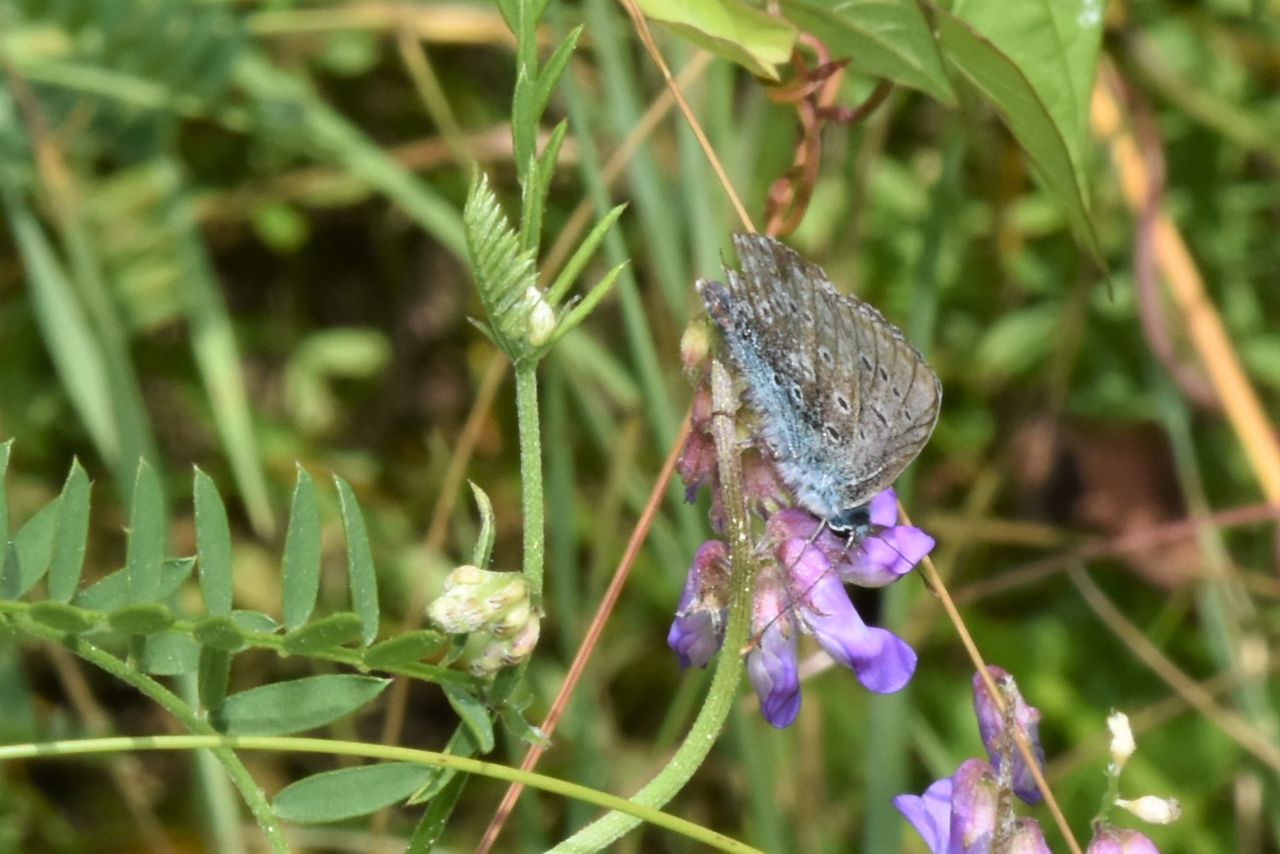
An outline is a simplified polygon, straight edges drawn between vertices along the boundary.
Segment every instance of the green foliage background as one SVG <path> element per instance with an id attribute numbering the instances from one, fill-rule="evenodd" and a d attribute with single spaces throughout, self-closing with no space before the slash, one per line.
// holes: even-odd
<path id="1" fill-rule="evenodd" d="M 227 500 L 236 608 L 270 614 L 296 630 L 312 613 L 292 616 L 280 554 L 318 546 L 317 618 L 360 612 L 340 640 L 369 645 L 368 601 L 350 602 L 346 488 L 363 509 L 385 639 L 422 620 L 410 607 L 472 556 L 480 525 L 469 494 L 441 494 L 451 459 L 470 447 L 465 473 L 493 500 L 496 569 L 522 565 L 518 447 L 510 376 L 467 436 L 467 418 L 502 355 L 467 319 L 486 316 L 469 272 L 461 211 L 477 160 L 513 222 L 521 208 L 511 113 L 518 64 L 509 30 L 493 4 L 264 3 L 16 0 L 1 11 L 0 179 L 6 227 L 0 240 L 0 439 L 14 438 L 6 488 L 10 538 L 62 491 L 74 458 L 93 482 L 86 584 L 136 560 L 123 532 L 140 505 L 134 483 L 155 484 L 152 512 L 169 520 L 148 585 L 198 550 L 189 471 L 197 464 Z M 1256 472 L 1220 411 L 1194 402 L 1152 350 L 1135 283 L 1135 228 L 1104 145 L 1087 131 L 1093 57 L 1076 42 L 1045 48 L 1025 23 L 1062 10 L 1032 2 L 1019 14 L 976 0 L 950 10 L 994 40 L 1048 102 L 1059 144 L 1033 112 L 1003 112 L 993 90 L 1012 78 L 959 24 L 938 23 L 950 59 L 905 70 L 868 49 L 854 4 L 783 3 L 786 12 L 852 60 L 838 103 L 859 104 L 883 74 L 901 83 L 864 123 L 828 127 L 811 207 L 791 243 L 903 326 L 942 376 L 946 400 L 936 436 L 899 488 L 914 519 L 940 540 L 935 557 L 982 652 L 1017 676 L 1025 697 L 1042 710 L 1050 782 L 1081 839 L 1103 790 L 1107 711 L 1122 707 L 1140 726 L 1124 793 L 1177 796 L 1184 819 L 1148 833 L 1167 851 L 1263 850 L 1280 839 L 1276 774 L 1101 621 L 1063 571 L 1082 566 L 1147 640 L 1270 744 L 1276 746 L 1274 524 L 1212 525 L 1129 555 L 1076 548 L 1261 501 Z M 585 30 L 541 127 L 569 120 L 541 224 L 549 248 L 585 198 L 596 220 L 629 203 L 584 274 L 593 283 L 622 265 L 611 294 L 539 366 L 547 546 L 542 642 L 527 671 L 530 722 L 541 721 L 639 514 L 690 397 L 678 360 L 681 331 L 699 309 L 692 281 L 717 275 L 737 220 L 686 124 L 671 112 L 609 183 L 603 168 L 663 86 L 619 5 L 551 2 L 540 27 L 543 59 L 579 23 Z M 1280 36 L 1266 3 L 1108 3 L 1101 54 L 1127 84 L 1127 107 L 1163 150 L 1163 205 L 1183 235 L 1248 374 L 1274 421 L 1280 384 L 1280 142 Z M 884 851 L 919 845 L 887 803 L 982 752 L 969 708 L 969 663 L 935 601 L 914 578 L 859 606 L 902 633 L 920 650 L 919 674 L 903 695 L 871 698 L 845 673 L 825 671 L 806 682 L 801 720 L 786 732 L 769 729 L 746 695 L 720 745 L 670 811 L 770 851 Z M 691 507 L 673 484 L 541 772 L 623 794 L 647 780 L 687 729 L 707 686 L 702 672 L 681 673 L 663 641 L 690 556 L 707 534 L 705 498 Z M 83 759 L 35 761 L 0 777 L 0 849 L 80 851 L 237 839 L 240 817 L 219 803 L 219 773 L 182 754 L 85 767 Z M 166 732 L 174 726 L 147 698 L 16 633 L 0 649 L 0 742 Z M 796 115 L 738 67 L 718 59 L 685 88 L 729 177 L 760 223 L 769 186 L 792 162 Z M 231 692 L 368 663 L 351 645 L 344 657 L 285 656 L 277 635 L 235 656 Z M 528 791 L 499 845 L 544 849 L 596 816 L 596 807 Z M 402 744 L 442 749 L 473 701 L 414 682 Z M 503 791 L 496 780 L 470 781 L 445 829 L 444 845 L 471 849 Z M 325 757 L 258 754 L 250 770 L 267 792 L 335 764 Z M 315 527 L 286 547 L 286 511 L 302 489 L 295 462 L 315 477 Z M 312 828 L 294 842 L 318 850 L 377 850 L 364 817 L 343 838 Z M 377 742 L 389 694 L 324 733 Z M 1160 301 L 1177 363 L 1198 371 L 1177 306 Z M 168 606 L 191 619 L 220 612 L 181 577 Z M 692 843 L 644 829 L 623 842 L 634 850 L 686 850 Z M 690 42 L 655 27 L 658 43 L 677 72 L 696 54 Z M 524 745 L 502 729 L 490 760 L 517 765 Z M 380 832 L 407 838 L 421 810 L 402 808 Z M 120 779 L 137 785 L 142 812 L 120 809 Z M 173 690 L 196 692 L 195 670 L 171 667 Z M 440 501 L 452 506 L 436 543 L 426 533 Z"/>

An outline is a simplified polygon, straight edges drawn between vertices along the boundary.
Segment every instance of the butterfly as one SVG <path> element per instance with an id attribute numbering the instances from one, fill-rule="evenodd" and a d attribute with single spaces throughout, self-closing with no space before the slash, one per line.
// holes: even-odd
<path id="1" fill-rule="evenodd" d="M 888 487 L 918 455 L 933 432 L 939 416 L 942 391 L 938 377 L 898 327 L 867 303 L 837 291 L 822 269 L 772 237 L 738 233 L 732 238 L 742 269 L 726 268 L 727 285 L 704 279 L 696 284 L 710 317 L 720 329 L 730 355 L 746 385 L 748 399 L 761 417 L 764 441 L 774 457 L 780 475 L 800 505 L 839 532 L 865 528 L 868 501 Z"/>

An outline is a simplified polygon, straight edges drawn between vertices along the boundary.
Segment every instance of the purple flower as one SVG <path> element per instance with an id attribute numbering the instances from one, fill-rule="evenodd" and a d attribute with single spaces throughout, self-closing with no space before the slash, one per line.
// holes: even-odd
<path id="1" fill-rule="evenodd" d="M 935 781 L 920 795 L 903 794 L 895 797 L 892 802 L 894 806 L 921 837 L 932 854 L 950 854 L 951 799 L 954 785 L 951 777 Z"/>
<path id="2" fill-rule="evenodd" d="M 989 850 L 995 827 L 997 790 L 994 772 L 989 764 L 982 760 L 970 759 L 961 764 L 952 777 L 934 782 L 922 795 L 899 795 L 893 799 L 894 806 L 920 835 L 932 854 L 984 854 Z"/>
<path id="3" fill-rule="evenodd" d="M 724 544 L 714 539 L 704 543 L 696 553 L 684 586 L 675 619 L 668 633 L 667 643 L 677 655 L 682 667 L 695 666 L 704 667 L 723 643 L 725 625 L 728 554 Z"/>
<path id="4" fill-rule="evenodd" d="M 1136 830 L 1106 826 L 1097 828 L 1085 854 L 1159 854 L 1157 847 L 1149 838 Z"/>
<path id="5" fill-rule="evenodd" d="M 975 712 L 981 737 L 992 765 L 1000 772 L 1005 755 L 1012 759 L 1010 776 L 1013 790 L 1025 803 L 1036 804 L 1042 799 L 1030 769 L 1006 728 L 1005 720 L 980 675 L 975 673 L 972 681 Z M 1012 720 L 1014 725 L 1030 745 L 1039 765 L 1044 765 L 1044 753 L 1038 733 L 1039 710 L 1027 704 L 1018 690 L 1012 676 L 999 666 L 988 666 L 988 672 L 1000 690 L 1006 703 L 1012 703 Z"/>
<path id="6" fill-rule="evenodd" d="M 888 630 L 866 626 L 848 596 L 839 577 L 831 571 L 831 563 L 822 549 L 813 547 L 800 539 L 789 539 L 780 544 L 776 555 L 787 574 L 787 583 L 797 607 L 796 614 L 803 624 L 815 637 L 821 647 L 837 662 L 853 670 L 864 687 L 876 693 L 892 693 L 904 687 L 913 675 L 917 660 L 915 652 L 901 639 Z"/>
<path id="7" fill-rule="evenodd" d="M 752 617 L 752 630 L 757 640 L 746 661 L 748 676 L 756 691 L 763 715 L 770 724 L 778 728 L 789 726 L 797 717 L 801 701 L 797 657 L 797 635 L 785 589 L 774 568 L 768 567 L 762 569 L 758 577 Z"/>

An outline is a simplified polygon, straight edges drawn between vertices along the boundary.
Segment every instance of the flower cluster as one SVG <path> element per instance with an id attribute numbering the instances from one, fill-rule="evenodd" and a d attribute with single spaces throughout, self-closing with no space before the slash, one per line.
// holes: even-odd
<path id="1" fill-rule="evenodd" d="M 800 706 L 798 636 L 809 633 L 833 660 L 851 669 L 866 688 L 877 693 L 892 693 L 904 687 L 914 673 L 917 655 L 906 642 L 888 630 L 866 625 L 843 588 L 846 583 L 866 587 L 884 587 L 911 570 L 933 547 L 934 539 L 916 527 L 897 525 L 897 496 L 889 489 L 874 498 L 868 506 L 869 523 L 848 539 L 838 535 L 819 519 L 794 504 L 768 455 L 752 449 L 743 459 L 744 490 L 754 511 L 764 520 L 763 534 L 756 545 L 757 574 L 752 617 L 753 642 L 747 657 L 747 670 L 766 719 L 775 727 L 785 727 L 795 720 Z M 728 603 L 728 548 L 717 539 L 704 543 L 695 555 L 667 641 L 683 665 L 705 666 L 722 644 Z M 712 484 L 712 525 L 720 532 L 724 526 L 724 513 L 716 476 L 715 449 L 709 432 L 710 400 L 704 389 L 699 389 L 694 401 L 693 430 L 677 466 L 692 498 L 703 484 Z"/>
<path id="2" fill-rule="evenodd" d="M 1002 695 L 1003 713 L 978 673 L 973 678 L 974 709 L 982 739 L 990 760 L 966 759 L 952 776 L 932 783 L 922 795 L 898 795 L 892 803 L 918 833 L 933 854 L 975 854 L 992 850 L 998 833 L 1002 850 L 1034 854 L 1049 853 L 1039 825 L 1034 819 L 998 815 L 1002 791 L 1010 790 L 1025 802 L 1033 805 L 1041 799 L 1031 771 L 1014 742 L 1013 730 L 1020 733 L 1041 766 L 1044 756 L 1038 734 L 1039 711 L 1025 703 L 1009 673 L 993 665 L 987 670 Z"/>
<path id="3" fill-rule="evenodd" d="M 527 659 L 536 645 L 540 631 L 540 616 L 530 603 L 528 584 L 524 577 L 516 573 L 485 570 L 467 564 L 455 569 L 446 577 L 442 593 L 427 609 L 427 614 L 435 624 L 450 634 L 487 633 L 489 640 L 471 661 L 470 670 L 477 675 L 490 676 L 502 668 L 517 664 Z"/>
<path id="4" fill-rule="evenodd" d="M 964 761 L 952 776 L 932 783 L 922 795 L 900 794 L 892 803 L 919 834 L 932 854 L 983 854 L 995 850 L 1032 854 L 1050 854 L 1042 832 L 1035 819 L 1013 816 L 1011 792 L 1030 805 L 1042 799 L 1029 766 L 1015 744 L 1015 731 L 1030 747 L 1038 767 L 1045 761 L 1038 733 L 1039 711 L 1025 702 L 1008 672 L 992 665 L 987 669 L 1002 698 L 998 705 L 977 673 L 973 680 L 974 706 L 980 733 L 990 761 L 975 758 Z M 1101 816 L 1093 822 L 1094 835 L 1085 854 L 1159 854 L 1149 838 L 1135 830 L 1114 827 Z M 1135 748 L 1127 718 L 1117 712 L 1107 721 L 1112 734 L 1112 761 L 1107 771 L 1113 793 L 1121 769 Z M 1128 801 L 1114 797 L 1111 803 L 1153 823 L 1168 823 L 1178 818 L 1178 806 L 1172 799 L 1149 797 Z"/>

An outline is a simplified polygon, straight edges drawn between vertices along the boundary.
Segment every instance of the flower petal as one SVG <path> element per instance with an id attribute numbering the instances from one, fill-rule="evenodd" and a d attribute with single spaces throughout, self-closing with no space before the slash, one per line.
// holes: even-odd
<path id="1" fill-rule="evenodd" d="M 678 656 L 681 666 L 705 666 L 723 643 L 725 624 L 724 586 L 726 577 L 727 547 L 719 541 L 710 540 L 702 544 L 696 553 L 682 591 L 676 616 L 669 631 L 667 641 L 669 646 Z"/>
<path id="2" fill-rule="evenodd" d="M 981 737 L 992 765 L 999 770 L 1003 756 L 1007 754 L 1012 758 L 1012 783 L 1015 794 L 1029 805 L 1039 803 L 1042 798 L 1029 767 L 1006 730 L 1004 719 L 979 674 L 975 673 L 972 680 L 974 709 Z M 989 665 L 988 671 L 1006 701 L 1013 703 L 1013 722 L 1031 747 L 1039 765 L 1044 766 L 1044 752 L 1038 732 L 1039 710 L 1026 704 L 1010 673 L 999 666 Z"/>
<path id="3" fill-rule="evenodd" d="M 895 489 L 890 488 L 883 491 L 872 498 L 869 504 L 869 518 L 872 525 L 887 527 L 896 525 L 898 518 L 898 509 Z"/>
<path id="4" fill-rule="evenodd" d="M 933 782 L 920 796 L 905 794 L 892 798 L 893 805 L 922 838 L 932 854 L 948 854 L 953 783 L 950 777 Z"/>
<path id="5" fill-rule="evenodd" d="M 970 759 L 962 763 L 953 777 L 954 785 L 951 801 L 950 837 L 951 851 L 966 854 L 987 854 L 990 849 L 995 826 L 998 793 L 994 770 L 987 762 L 977 759 Z"/>
<path id="6" fill-rule="evenodd" d="M 790 570 L 788 579 L 793 599 L 799 603 L 799 615 L 824 650 L 837 662 L 852 669 L 863 686 L 876 693 L 892 693 L 904 687 L 913 675 L 917 661 L 916 653 L 903 641 L 890 631 L 865 625 L 851 602 L 838 576 L 829 571 L 829 562 L 819 549 L 803 548 L 803 543 L 789 541 L 780 548 L 779 558 Z"/>
<path id="7" fill-rule="evenodd" d="M 748 675 L 757 694 L 764 717 L 774 727 L 783 728 L 791 724 L 798 714 L 801 702 L 797 655 L 797 637 L 781 582 L 773 571 L 763 570 L 758 578 L 753 614 L 753 631 L 759 640 L 748 654 L 746 664 Z"/>

